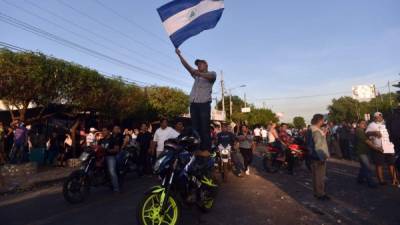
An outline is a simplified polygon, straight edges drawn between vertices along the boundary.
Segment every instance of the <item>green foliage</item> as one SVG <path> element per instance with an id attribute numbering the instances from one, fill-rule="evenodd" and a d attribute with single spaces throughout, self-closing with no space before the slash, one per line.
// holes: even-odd
<path id="1" fill-rule="evenodd" d="M 159 115 L 176 116 L 187 112 L 189 103 L 188 96 L 183 92 L 176 89 L 164 87 L 150 87 L 146 93 L 143 89 L 133 84 L 127 84 L 120 78 L 106 78 L 94 70 L 86 68 L 76 64 L 46 56 L 40 53 L 26 52 L 16 53 L 8 50 L 0 49 L 0 99 L 6 102 L 10 106 L 18 109 L 20 119 L 25 120 L 25 114 L 28 107 L 29 103 L 34 103 L 44 109 L 51 103 L 70 105 L 75 112 L 89 111 L 96 112 L 106 118 L 122 119 L 139 115 L 146 119 L 146 115 L 153 116 Z M 13 117 L 17 116 L 10 110 Z"/>
<path id="2" fill-rule="evenodd" d="M 261 109 L 253 108 L 252 108 L 250 113 L 244 113 L 243 115 L 245 120 L 243 121 L 247 121 L 247 124 L 251 126 L 260 125 L 264 125 L 265 127 L 267 123 L 272 122 L 277 122 L 279 121 L 274 112 L 273 113 L 270 109 L 266 109 L 260 108 Z"/>
<path id="3" fill-rule="evenodd" d="M 174 88 L 164 87 L 159 87 L 154 86 L 147 88 L 147 97 L 150 110 L 157 112 L 157 116 L 165 116 L 171 118 L 178 116 L 184 113 L 188 112 L 189 104 L 189 97 L 182 91 L 178 89 Z"/>
<path id="4" fill-rule="evenodd" d="M 365 114 L 372 114 L 377 111 L 379 111 L 385 114 L 389 113 L 392 107 L 396 106 L 398 103 L 393 92 L 391 97 L 392 103 L 390 103 L 390 94 L 384 94 L 377 96 L 377 98 L 372 99 L 368 102 L 360 102 L 349 97 L 342 97 L 338 99 L 333 99 L 331 105 L 328 106 L 329 114 L 329 120 L 335 122 L 343 122 L 341 121 L 353 122 L 364 117 Z"/>
<path id="5" fill-rule="evenodd" d="M 302 128 L 306 127 L 305 119 L 304 118 L 300 116 L 297 116 L 293 118 L 293 126 L 298 129 L 302 129 Z"/>

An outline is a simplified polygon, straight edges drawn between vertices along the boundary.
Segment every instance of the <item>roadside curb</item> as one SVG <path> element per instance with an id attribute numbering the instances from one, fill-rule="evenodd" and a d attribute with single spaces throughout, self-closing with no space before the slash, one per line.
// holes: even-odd
<path id="1" fill-rule="evenodd" d="M 47 179 L 35 181 L 24 183 L 14 185 L 13 187 L 11 184 L 9 188 L 5 187 L 1 189 L 0 190 L 0 196 L 5 196 L 10 195 L 17 194 L 30 191 L 34 189 L 42 187 L 49 186 L 62 182 L 66 179 L 73 170 L 66 170 L 64 174 L 58 176 L 51 179 Z"/>

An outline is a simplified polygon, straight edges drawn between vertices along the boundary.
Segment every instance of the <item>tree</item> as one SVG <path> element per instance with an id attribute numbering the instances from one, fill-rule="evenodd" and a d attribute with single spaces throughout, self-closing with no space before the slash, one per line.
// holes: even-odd
<path id="1" fill-rule="evenodd" d="M 306 127 L 305 119 L 304 118 L 300 116 L 297 116 L 293 118 L 293 126 L 298 129 L 302 129 L 302 128 Z"/>
<path id="2" fill-rule="evenodd" d="M 60 60 L 50 58 L 40 53 L 27 52 L 19 53 L 15 53 L 9 50 L 1 49 L 0 52 L 0 81 L 1 79 L 0 97 L 6 104 L 9 109 L 12 118 L 19 117 L 23 122 L 25 119 L 26 112 L 30 104 L 35 104 L 42 107 L 41 114 L 48 105 L 56 100 L 60 99 L 60 95 L 63 91 L 63 86 L 60 78 L 62 75 L 58 67 L 64 63 Z M 14 113 L 14 109 L 18 110 L 18 115 Z"/>
<path id="3" fill-rule="evenodd" d="M 342 97 L 338 99 L 333 99 L 331 105 L 328 106 L 329 114 L 329 120 L 336 122 L 341 122 L 345 121 L 349 122 L 353 122 L 364 117 L 365 114 L 373 114 L 373 112 L 380 111 L 386 115 L 391 111 L 391 107 L 395 106 L 399 102 L 392 96 L 395 94 L 391 93 L 392 97 L 388 94 L 380 94 L 376 97 L 367 102 L 360 102 L 350 97 Z M 391 98 L 392 103 L 389 102 Z"/>
<path id="4" fill-rule="evenodd" d="M 147 88 L 146 92 L 149 110 L 157 112 L 157 116 L 165 116 L 171 118 L 176 117 L 188 112 L 189 104 L 189 96 L 184 93 L 184 92 L 180 90 L 175 88 L 163 87 L 152 86 L 152 87 Z"/>
<path id="5" fill-rule="evenodd" d="M 250 113 L 243 113 L 245 121 L 247 121 L 248 125 L 252 126 L 259 125 L 257 124 L 265 125 L 270 122 L 277 122 L 279 121 L 274 112 L 273 112 L 269 109 L 259 108 L 261 109 L 256 108 L 252 108 Z"/>

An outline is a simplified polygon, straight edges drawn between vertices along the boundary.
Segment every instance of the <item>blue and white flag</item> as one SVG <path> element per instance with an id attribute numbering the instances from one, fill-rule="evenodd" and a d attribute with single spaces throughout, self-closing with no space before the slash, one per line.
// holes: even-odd
<path id="1" fill-rule="evenodd" d="M 174 0 L 164 5 L 157 9 L 167 33 L 176 48 L 177 48 L 186 40 L 202 32 L 202 31 L 214 28 L 217 24 L 222 15 L 224 8 L 224 0 Z"/>

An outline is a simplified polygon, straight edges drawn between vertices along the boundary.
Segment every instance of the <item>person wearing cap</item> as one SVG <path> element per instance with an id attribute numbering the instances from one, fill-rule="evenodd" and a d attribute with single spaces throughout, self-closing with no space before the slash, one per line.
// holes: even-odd
<path id="1" fill-rule="evenodd" d="M 392 185 L 398 185 L 397 175 L 395 169 L 395 159 L 394 154 L 388 153 L 384 153 L 382 141 L 384 137 L 383 135 L 388 133 L 385 124 L 383 116 L 381 112 L 376 112 L 374 115 L 374 121 L 369 124 L 366 130 L 367 135 L 372 142 L 375 147 L 372 155 L 373 161 L 376 166 L 376 171 L 379 184 L 386 185 L 386 183 L 384 180 L 383 165 L 386 163 L 388 166 L 389 170 L 392 180 Z"/>
<path id="2" fill-rule="evenodd" d="M 92 146 L 95 142 L 96 138 L 95 140 L 95 133 L 98 131 L 93 127 L 92 126 L 89 130 L 89 134 L 87 134 L 86 139 L 86 143 L 87 147 L 88 147 Z"/>
<path id="3" fill-rule="evenodd" d="M 194 69 L 184 58 L 181 53 L 179 49 L 176 49 L 176 53 L 178 56 L 182 64 L 194 79 L 194 83 L 190 95 L 190 114 L 193 128 L 199 133 L 201 139 L 200 150 L 196 155 L 199 156 L 208 157 L 210 153 L 209 152 L 211 148 L 210 122 L 211 112 L 211 104 L 212 98 L 211 96 L 213 84 L 215 83 L 216 79 L 216 73 L 208 70 L 208 63 L 204 60 L 198 59 L 194 62 L 198 69 Z"/>

